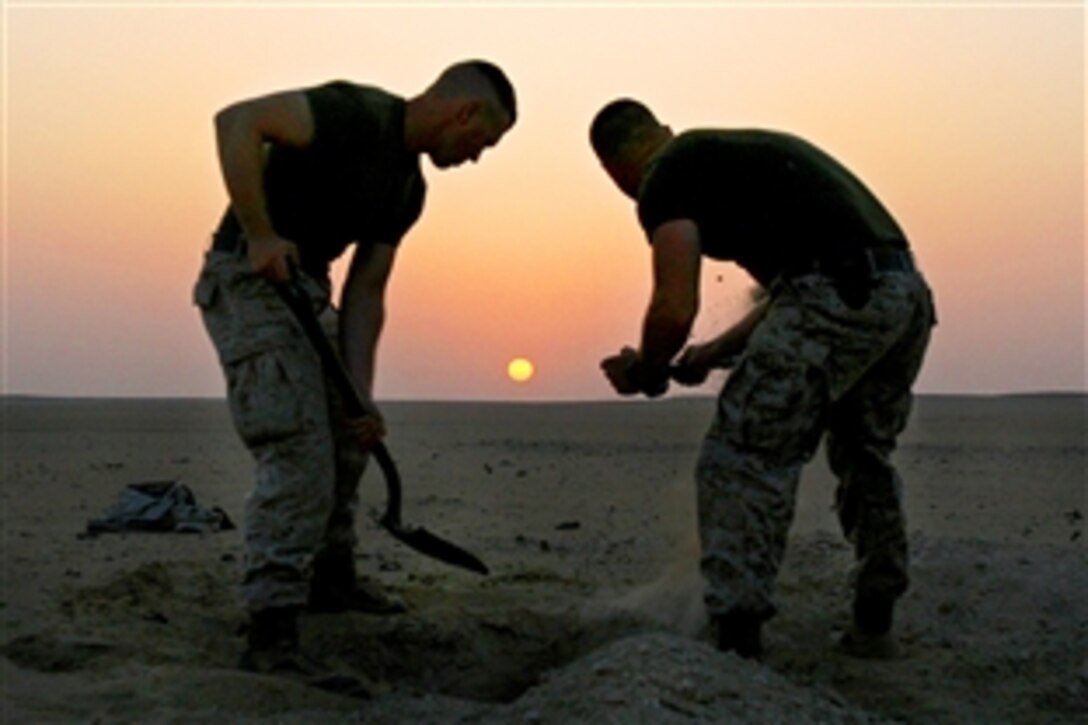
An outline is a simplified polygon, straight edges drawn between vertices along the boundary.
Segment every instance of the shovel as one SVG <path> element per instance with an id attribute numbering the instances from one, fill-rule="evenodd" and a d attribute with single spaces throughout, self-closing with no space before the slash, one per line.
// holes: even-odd
<path id="1" fill-rule="evenodd" d="M 378 441 L 370 449 L 382 472 L 387 486 L 387 503 L 385 513 L 378 519 L 378 523 L 400 541 L 426 556 L 484 575 L 490 573 L 485 564 L 472 554 L 450 542 L 444 540 L 422 528 L 409 525 L 401 521 L 402 492 L 400 475 L 384 442 Z M 336 351 L 325 335 L 312 308 L 309 296 L 297 285 L 296 278 L 293 274 L 289 282 L 275 285 L 277 292 L 297 319 L 311 343 L 320 355 L 326 373 L 337 387 L 344 401 L 346 412 L 350 417 L 361 417 L 367 413 L 354 385 Z"/>

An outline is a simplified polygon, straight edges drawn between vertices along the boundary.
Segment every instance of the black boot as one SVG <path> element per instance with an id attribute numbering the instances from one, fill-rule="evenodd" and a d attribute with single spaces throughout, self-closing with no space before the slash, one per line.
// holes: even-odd
<path id="1" fill-rule="evenodd" d="M 251 612 L 247 633 L 247 646 L 239 661 L 239 669 L 262 673 L 297 670 L 299 661 L 298 607 L 272 607 Z"/>
<path id="2" fill-rule="evenodd" d="M 353 557 L 348 554 L 323 556 L 314 560 L 307 610 L 316 613 L 339 613 L 347 611 L 354 611 L 372 614 L 392 614 L 407 611 L 403 601 L 382 591 L 375 583 L 357 580 Z"/>
<path id="3" fill-rule="evenodd" d="M 900 649 L 896 639 L 891 632 L 893 619 L 895 599 L 881 595 L 867 594 L 857 594 L 853 604 L 853 624 L 840 641 L 840 647 L 845 654 L 866 659 L 894 659 L 900 655 Z"/>
<path id="4" fill-rule="evenodd" d="M 240 669 L 256 673 L 283 676 L 313 687 L 338 694 L 369 699 L 380 689 L 360 675 L 333 671 L 323 664 L 303 654 L 299 647 L 298 618 L 300 607 L 274 607 L 251 612 L 247 636 L 247 648 L 242 654 L 238 665 Z"/>
<path id="5" fill-rule="evenodd" d="M 761 656 L 762 652 L 761 629 L 764 617 L 746 610 L 735 609 L 723 615 L 715 616 L 715 622 L 717 626 L 717 648 L 723 652 L 734 651 L 739 656 L 750 659 L 755 659 Z"/>
<path id="6" fill-rule="evenodd" d="M 892 626 L 894 606 L 894 599 L 879 595 L 859 595 L 855 599 L 853 605 L 854 622 L 859 630 L 873 636 L 882 635 L 890 632 Z"/>

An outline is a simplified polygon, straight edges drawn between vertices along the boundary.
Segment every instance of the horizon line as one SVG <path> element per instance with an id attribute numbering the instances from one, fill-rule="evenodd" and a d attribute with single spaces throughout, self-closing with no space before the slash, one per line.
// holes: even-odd
<path id="1" fill-rule="evenodd" d="M 716 398 L 718 393 L 681 393 L 657 399 L 613 396 L 606 398 L 540 398 L 524 399 L 502 398 L 450 398 L 396 397 L 386 398 L 376 402 L 399 404 L 519 404 L 530 405 L 551 404 L 570 405 L 585 404 L 655 402 L 660 403 L 710 400 Z M 155 402 L 226 402 L 226 395 L 74 395 L 22 393 L 0 393 L 0 403 L 25 401 L 30 402 L 136 402 L 140 401 Z M 1088 397 L 1088 390 L 1041 389 L 1041 390 L 996 392 L 914 392 L 914 398 L 943 398 L 956 397 L 979 398 L 1046 397 Z"/>

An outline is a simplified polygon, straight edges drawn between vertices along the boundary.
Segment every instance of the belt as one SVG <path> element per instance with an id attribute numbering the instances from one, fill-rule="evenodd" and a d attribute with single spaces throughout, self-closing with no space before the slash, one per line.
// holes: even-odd
<path id="1" fill-rule="evenodd" d="M 872 272 L 914 272 L 916 268 L 913 260 L 913 256 L 909 250 L 902 250 L 886 248 L 865 248 L 865 256 Z"/>
<path id="2" fill-rule="evenodd" d="M 862 250 L 862 254 L 855 258 L 831 261 L 818 259 L 813 259 L 789 265 L 783 274 L 786 278 L 816 273 L 837 279 L 845 274 L 850 277 L 863 272 L 869 276 L 882 272 L 915 272 L 916 268 L 910 251 L 885 247 L 869 247 Z"/>

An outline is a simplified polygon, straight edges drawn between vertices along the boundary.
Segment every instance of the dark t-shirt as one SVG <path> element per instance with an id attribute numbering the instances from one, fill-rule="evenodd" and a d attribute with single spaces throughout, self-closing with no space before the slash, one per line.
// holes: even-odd
<path id="1" fill-rule="evenodd" d="M 677 135 L 652 159 L 637 196 L 639 220 L 648 237 L 664 222 L 681 219 L 693 220 L 699 230 L 703 254 L 714 259 L 735 261 L 764 286 L 779 274 L 808 267 L 814 259 L 829 263 L 869 245 L 906 249 L 905 235 L 885 208 L 853 174 L 825 153 L 801 139 L 786 134 L 755 130 L 692 130 Z"/>
<path id="2" fill-rule="evenodd" d="M 314 274 L 325 276 L 329 264 L 354 242 L 396 245 L 421 214 L 426 191 L 418 154 L 406 150 L 404 140 L 405 100 L 377 88 L 338 81 L 305 90 L 315 122 L 313 141 L 304 148 L 270 145 L 264 176 L 264 186 L 269 214 L 276 233 L 298 244 L 303 268 Z M 242 230 L 229 207 L 216 233 L 237 235 Z"/>

